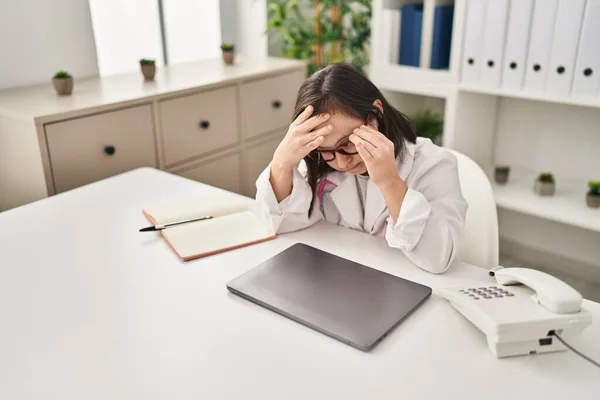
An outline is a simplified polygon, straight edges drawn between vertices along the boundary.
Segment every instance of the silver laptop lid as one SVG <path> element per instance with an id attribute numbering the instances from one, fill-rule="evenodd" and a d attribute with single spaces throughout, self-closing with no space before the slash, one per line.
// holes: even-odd
<path id="1" fill-rule="evenodd" d="M 365 266 L 339 257 L 304 244 L 295 244 L 261 264 L 229 282 L 226 287 L 232 292 L 269 309 L 362 350 L 369 350 L 431 295 L 431 288 Z"/>

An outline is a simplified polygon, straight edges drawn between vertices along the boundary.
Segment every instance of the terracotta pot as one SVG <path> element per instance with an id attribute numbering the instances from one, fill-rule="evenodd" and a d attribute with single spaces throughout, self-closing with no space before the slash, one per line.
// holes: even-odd
<path id="1" fill-rule="evenodd" d="M 52 81 L 54 87 L 58 95 L 69 95 L 72 93 L 73 87 L 73 79 L 74 78 L 71 77 L 67 78 L 53 78 Z"/>
<path id="2" fill-rule="evenodd" d="M 586 198 L 586 202 L 589 207 L 594 208 L 600 208 L 600 195 L 597 195 L 587 194 Z"/>
<path id="3" fill-rule="evenodd" d="M 155 75 L 156 70 L 156 66 L 154 65 L 141 65 L 141 70 L 145 80 L 153 80 Z"/>
<path id="4" fill-rule="evenodd" d="M 508 180 L 510 169 L 507 167 L 497 167 L 495 170 L 494 179 L 496 183 L 501 184 L 506 184 Z"/>
<path id="5" fill-rule="evenodd" d="M 540 195 L 545 196 L 550 196 L 554 195 L 555 191 L 555 183 L 549 182 L 542 182 L 538 180 L 538 181 L 535 182 L 535 192 Z"/>
<path id="6" fill-rule="evenodd" d="M 222 53 L 222 57 L 225 64 L 230 65 L 234 63 L 234 57 L 235 53 L 232 51 L 223 51 Z"/>

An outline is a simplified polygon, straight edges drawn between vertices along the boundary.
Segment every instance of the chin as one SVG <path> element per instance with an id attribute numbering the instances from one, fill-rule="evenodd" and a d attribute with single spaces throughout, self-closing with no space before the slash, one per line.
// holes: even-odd
<path id="1" fill-rule="evenodd" d="M 363 162 L 361 164 L 354 168 L 354 169 L 348 170 L 345 172 L 355 175 L 362 175 L 367 173 L 367 169 Z"/>

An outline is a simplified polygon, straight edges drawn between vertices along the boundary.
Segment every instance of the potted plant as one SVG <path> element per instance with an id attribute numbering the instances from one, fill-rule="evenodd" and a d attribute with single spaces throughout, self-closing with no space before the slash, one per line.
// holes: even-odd
<path id="1" fill-rule="evenodd" d="M 422 111 L 421 111 L 410 118 L 415 128 L 417 136 L 428 138 L 437 145 L 441 145 L 443 130 L 443 118 L 438 114 L 427 109 Z"/>
<path id="2" fill-rule="evenodd" d="M 507 183 L 510 171 L 510 167 L 508 166 L 500 165 L 495 167 L 495 171 L 494 176 L 495 182 L 499 184 L 503 184 Z"/>
<path id="3" fill-rule="evenodd" d="M 153 80 L 156 72 L 155 60 L 151 59 L 142 59 L 138 62 L 140 62 L 141 70 L 145 80 Z"/>
<path id="4" fill-rule="evenodd" d="M 592 208 L 600 208 L 600 181 L 589 181 L 588 184 L 589 190 L 586 197 L 586 201 L 588 206 Z"/>
<path id="5" fill-rule="evenodd" d="M 230 65 L 234 63 L 234 58 L 235 52 L 234 45 L 231 43 L 223 43 L 222 45 L 221 43 L 222 56 L 224 63 Z"/>
<path id="6" fill-rule="evenodd" d="M 535 182 L 535 190 L 537 194 L 544 196 L 552 196 L 555 192 L 555 183 L 553 175 L 550 173 L 541 173 L 538 177 Z"/>
<path id="7" fill-rule="evenodd" d="M 66 71 L 61 70 L 56 73 L 53 78 L 52 81 L 54 88 L 58 95 L 71 95 L 73 88 L 73 79 L 71 75 Z"/>

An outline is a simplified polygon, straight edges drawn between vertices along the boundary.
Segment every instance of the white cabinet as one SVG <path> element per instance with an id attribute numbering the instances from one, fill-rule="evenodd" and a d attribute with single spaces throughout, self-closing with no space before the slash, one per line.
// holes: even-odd
<path id="1" fill-rule="evenodd" d="M 242 119 L 247 138 L 253 137 L 281 128 L 288 126 L 290 123 L 296 100 L 297 91 L 304 79 L 304 73 L 299 71 L 298 72 L 260 80 L 241 85 Z M 296 92 L 290 91 L 281 91 L 285 87 L 292 87 L 296 88 Z"/>
<path id="2" fill-rule="evenodd" d="M 238 193 L 250 193 L 248 183 L 268 161 L 269 151 L 280 139 L 291 119 L 298 90 L 306 75 L 306 64 L 302 61 L 276 58 L 241 61 L 232 66 L 225 65 L 220 58 L 195 63 L 159 68 L 153 81 L 147 82 L 137 73 L 75 81 L 74 90 L 71 96 L 57 96 L 51 84 L 0 92 L 0 211 L 21 205 L 139 167 L 149 166 L 165 170 Z"/>
<path id="3" fill-rule="evenodd" d="M 234 153 L 205 161 L 182 170 L 178 170 L 168 171 L 178 175 L 216 187 L 237 193 L 242 193 L 241 181 L 240 176 L 241 161 L 239 153 Z"/>
<path id="4" fill-rule="evenodd" d="M 157 163 L 150 104 L 131 108 L 46 125 L 45 129 L 48 148 L 51 160 L 55 192 L 62 192 L 85 184 L 136 168 L 145 166 L 156 167 Z"/>
<path id="5" fill-rule="evenodd" d="M 248 196 L 254 197 L 256 193 L 256 188 L 255 184 L 258 177 L 268 165 L 277 147 L 287 131 L 283 130 L 282 131 L 267 139 L 251 146 L 247 149 L 246 156 L 246 168 L 244 169 L 245 191 Z"/>
<path id="6" fill-rule="evenodd" d="M 166 164 L 168 166 L 217 149 L 237 144 L 239 140 L 238 123 L 238 105 L 236 99 L 236 86 L 229 86 L 224 88 L 209 91 L 159 102 L 160 124 Z"/>

